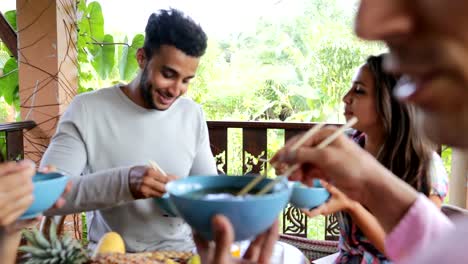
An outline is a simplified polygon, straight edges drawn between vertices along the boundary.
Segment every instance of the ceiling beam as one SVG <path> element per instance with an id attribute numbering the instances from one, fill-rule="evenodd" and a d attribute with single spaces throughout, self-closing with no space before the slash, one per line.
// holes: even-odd
<path id="1" fill-rule="evenodd" d="M 0 38 L 6 45 L 15 58 L 18 59 L 17 40 L 17 34 L 13 29 L 4 16 L 2 12 L 0 12 Z"/>

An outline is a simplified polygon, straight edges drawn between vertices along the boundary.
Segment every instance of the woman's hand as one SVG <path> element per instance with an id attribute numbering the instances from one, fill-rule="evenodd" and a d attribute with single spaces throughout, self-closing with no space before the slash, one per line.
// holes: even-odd
<path id="1" fill-rule="evenodd" d="M 271 163 L 280 170 L 284 170 L 284 164 L 291 166 L 297 163 L 302 166 L 290 176 L 290 180 L 298 180 L 309 186 L 313 186 L 313 179 L 319 178 L 331 183 L 352 199 L 359 201 L 364 199 L 365 190 L 368 183 L 374 179 L 373 167 L 381 165 L 372 156 L 344 135 L 340 136 L 329 145 L 321 150 L 315 147 L 337 129 L 334 127 L 326 127 L 321 130 L 313 137 L 309 139 L 299 148 L 295 151 L 290 150 L 291 146 L 298 140 L 298 137 L 292 139 L 271 159 Z"/>
<path id="2" fill-rule="evenodd" d="M 298 180 L 309 186 L 313 186 L 313 179 L 318 178 L 324 180 L 332 184 L 351 199 L 361 204 L 372 212 L 386 231 L 390 231 L 401 219 L 418 197 L 418 193 L 410 186 L 394 175 L 382 165 L 370 154 L 344 135 L 341 135 L 325 148 L 320 149 L 315 147 L 337 130 L 333 127 L 326 127 L 309 139 L 297 151 L 290 151 L 291 145 L 297 138 L 287 143 L 271 160 L 273 165 L 284 163 L 290 165 L 299 164 L 300 168 L 290 175 L 290 180 Z"/>
<path id="3" fill-rule="evenodd" d="M 335 187 L 325 181 L 321 181 L 322 186 L 330 193 L 330 197 L 328 201 L 316 208 L 309 211 L 307 210 L 301 210 L 310 217 L 314 217 L 318 215 L 329 215 L 338 212 L 343 211 L 347 211 L 352 210 L 353 206 L 357 203 L 349 198 L 342 192 Z"/>
<path id="4" fill-rule="evenodd" d="M 0 226 L 6 227 L 14 223 L 29 207 L 32 203 L 34 198 L 33 195 L 33 184 L 32 179 L 35 173 L 35 164 L 31 161 L 25 160 L 18 162 L 8 162 L 0 164 Z"/>

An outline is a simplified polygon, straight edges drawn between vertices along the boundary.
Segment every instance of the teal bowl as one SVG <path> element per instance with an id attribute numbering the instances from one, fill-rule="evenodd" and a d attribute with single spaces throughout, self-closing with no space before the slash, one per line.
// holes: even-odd
<path id="1" fill-rule="evenodd" d="M 165 186 L 170 196 L 170 200 L 175 207 L 180 216 L 195 230 L 204 238 L 208 240 L 213 240 L 213 236 L 211 222 L 212 217 L 217 214 L 221 214 L 227 217 L 230 221 L 233 227 L 236 241 L 246 240 L 252 238 L 265 231 L 271 226 L 288 203 L 290 195 L 290 189 L 285 181 L 277 183 L 272 191 L 264 195 L 256 196 L 252 195 L 227 199 L 208 200 L 201 195 L 194 194 L 214 189 L 226 189 L 239 190 L 250 182 L 254 177 L 252 176 L 192 176 L 186 178 L 170 182 Z M 268 179 L 263 179 L 251 193 L 254 193 L 273 180 Z"/>
<path id="2" fill-rule="evenodd" d="M 170 201 L 169 197 L 169 193 L 165 193 L 162 197 L 158 198 L 154 198 L 155 203 L 156 203 L 163 212 L 164 215 L 166 216 L 173 217 L 177 217 L 178 215 L 177 211 L 176 210 Z"/>
<path id="3" fill-rule="evenodd" d="M 52 207 L 64 191 L 69 177 L 59 173 L 55 172 L 46 174 L 42 173 L 38 173 L 32 178 L 33 182 L 34 188 L 33 192 L 34 200 L 30 207 L 27 210 L 19 219 L 29 219 L 33 218 L 37 216 L 48 209 Z"/>
<path id="4" fill-rule="evenodd" d="M 314 187 L 309 187 L 297 182 L 292 185 L 292 194 L 290 200 L 291 205 L 297 208 L 304 209 L 312 209 L 317 207 L 321 205 L 327 201 L 330 197 L 330 193 L 326 189 L 322 187 L 319 180 L 314 180 Z"/>

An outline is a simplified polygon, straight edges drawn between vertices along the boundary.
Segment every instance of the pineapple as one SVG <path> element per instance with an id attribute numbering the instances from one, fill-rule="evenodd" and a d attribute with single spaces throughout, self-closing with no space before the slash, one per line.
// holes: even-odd
<path id="1" fill-rule="evenodd" d="M 23 232 L 26 239 L 29 243 L 29 245 L 20 247 L 19 250 L 31 254 L 31 258 L 24 264 L 83 264 L 89 262 L 90 260 L 87 253 L 79 242 L 66 235 L 61 238 L 61 239 L 57 237 L 55 224 L 53 222 L 50 229 L 49 241 L 36 229 L 31 231 L 27 230 Z"/>

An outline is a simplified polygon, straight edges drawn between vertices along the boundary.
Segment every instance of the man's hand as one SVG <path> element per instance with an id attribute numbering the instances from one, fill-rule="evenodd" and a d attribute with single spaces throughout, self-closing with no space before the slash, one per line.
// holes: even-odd
<path id="1" fill-rule="evenodd" d="M 178 177 L 174 175 L 168 175 L 166 176 L 160 172 L 150 167 L 144 166 L 135 166 L 130 169 L 129 174 L 129 184 L 130 190 L 132 194 L 135 199 L 144 199 L 152 197 L 161 197 L 166 192 L 165 185 L 170 181 L 177 179 Z"/>
<path id="2" fill-rule="evenodd" d="M 203 263 L 214 264 L 221 263 L 226 264 L 243 263 L 269 263 L 273 252 L 274 246 L 278 238 L 278 225 L 277 221 L 266 231 L 258 236 L 250 245 L 242 259 L 234 258 L 231 255 L 231 246 L 234 240 L 234 232 L 232 226 L 227 218 L 221 215 L 215 215 L 212 220 L 212 226 L 215 236 L 214 246 L 204 239 L 194 231 L 194 240 L 197 247 L 197 251 L 201 258 Z"/>

